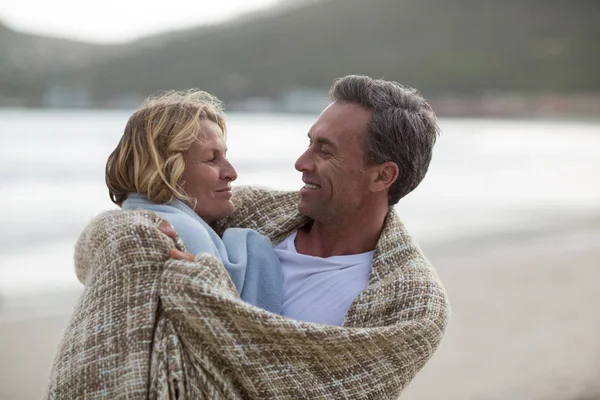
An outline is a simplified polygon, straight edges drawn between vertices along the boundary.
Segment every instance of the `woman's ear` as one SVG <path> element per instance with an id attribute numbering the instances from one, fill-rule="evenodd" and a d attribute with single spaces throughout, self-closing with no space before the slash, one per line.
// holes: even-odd
<path id="1" fill-rule="evenodd" d="M 375 175 L 371 185 L 371 192 L 377 192 L 389 189 L 390 186 L 395 182 L 399 175 L 399 169 L 396 163 L 390 161 L 379 165 L 375 167 L 374 174 Z"/>

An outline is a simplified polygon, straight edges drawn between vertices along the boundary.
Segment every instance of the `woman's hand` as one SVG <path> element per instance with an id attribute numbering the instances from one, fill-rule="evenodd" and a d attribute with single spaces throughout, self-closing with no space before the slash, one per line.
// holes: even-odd
<path id="1" fill-rule="evenodd" d="M 178 260 L 193 261 L 195 257 L 192 253 L 188 252 L 183 252 L 173 247 L 169 251 L 169 256 L 173 258 Z M 168 222 L 162 221 L 159 226 L 160 231 L 164 233 L 171 238 L 175 238 L 177 235 L 176 231 L 173 228 Z"/>

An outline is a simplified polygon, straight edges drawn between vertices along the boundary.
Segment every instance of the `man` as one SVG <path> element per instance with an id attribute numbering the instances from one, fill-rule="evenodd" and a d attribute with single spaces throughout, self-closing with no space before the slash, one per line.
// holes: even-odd
<path id="1" fill-rule="evenodd" d="M 113 397 L 146 398 L 286 399 L 395 399 L 430 358 L 442 339 L 448 316 L 448 300 L 437 275 L 404 228 L 392 206 L 419 184 L 427 171 L 438 130 L 432 110 L 417 92 L 396 83 L 349 75 L 336 81 L 331 90 L 332 102 L 309 131 L 309 147 L 296 163 L 305 184 L 299 193 L 272 191 L 249 187 L 236 188 L 234 195 L 236 210 L 232 216 L 216 222 L 214 228 L 219 232 L 230 226 L 249 227 L 267 236 L 276 247 L 284 277 L 282 317 L 243 302 L 219 260 L 207 254 L 190 255 L 171 248 L 173 243 L 156 229 L 162 218 L 148 212 L 109 212 L 94 221 L 80 238 L 76 253 L 76 269 L 86 288 L 55 362 L 47 398 Z M 173 237 L 174 232 L 162 224 L 161 229 Z M 181 260 L 166 259 L 167 252 Z"/>
<path id="2" fill-rule="evenodd" d="M 427 172 L 438 131 L 435 114 L 418 92 L 393 82 L 372 79 L 365 76 L 347 76 L 335 81 L 330 90 L 331 104 L 326 108 L 308 133 L 309 147 L 297 160 L 295 166 L 301 173 L 305 185 L 300 191 L 300 201 L 288 194 L 278 195 L 248 188 L 240 188 L 235 192 L 236 212 L 232 217 L 217 224 L 222 229 L 228 226 L 250 227 L 273 238 L 274 221 L 280 221 L 284 217 L 293 220 L 301 216 L 308 217 L 284 241 L 274 240 L 284 274 L 284 298 L 282 316 L 300 320 L 341 326 L 354 300 L 369 285 L 370 277 L 374 278 L 386 274 L 378 269 L 389 268 L 376 262 L 372 269 L 373 256 L 385 226 L 386 218 L 393 220 L 397 218 L 391 207 L 418 186 Z M 174 253 L 178 258 L 192 260 L 194 255 Z M 402 251 L 391 243 L 389 251 Z M 389 231 L 391 242 L 396 232 Z M 165 226 L 165 233 L 174 234 Z"/>

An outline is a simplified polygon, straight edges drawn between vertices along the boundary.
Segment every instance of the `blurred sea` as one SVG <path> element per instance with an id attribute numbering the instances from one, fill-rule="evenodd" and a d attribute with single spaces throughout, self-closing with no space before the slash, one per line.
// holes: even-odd
<path id="1" fill-rule="evenodd" d="M 588 219 L 600 217 L 600 122 L 520 120 L 440 119 L 442 131 L 428 175 L 418 189 L 400 202 L 398 210 L 408 228 L 419 243 L 431 246 L 537 229 L 560 228 L 561 224 L 585 224 Z M 104 183 L 104 162 L 117 144 L 129 115 L 129 111 L 80 111 L 0 110 L 0 301 L 17 297 L 27 299 L 53 291 L 80 288 L 74 273 L 72 258 L 75 240 L 85 225 L 99 212 L 115 208 L 109 200 Z M 253 184 L 280 189 L 300 189 L 301 176 L 292 165 L 308 144 L 306 135 L 317 115 L 229 114 L 228 119 L 228 137 L 229 157 L 239 174 L 236 184 Z"/>

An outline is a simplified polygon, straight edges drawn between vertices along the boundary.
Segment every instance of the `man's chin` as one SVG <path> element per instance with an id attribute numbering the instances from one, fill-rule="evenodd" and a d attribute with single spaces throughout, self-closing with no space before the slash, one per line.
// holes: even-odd
<path id="1" fill-rule="evenodd" d="M 305 203 L 301 200 L 298 205 L 298 210 L 300 214 L 304 216 L 312 219 L 314 214 L 312 207 Z"/>

